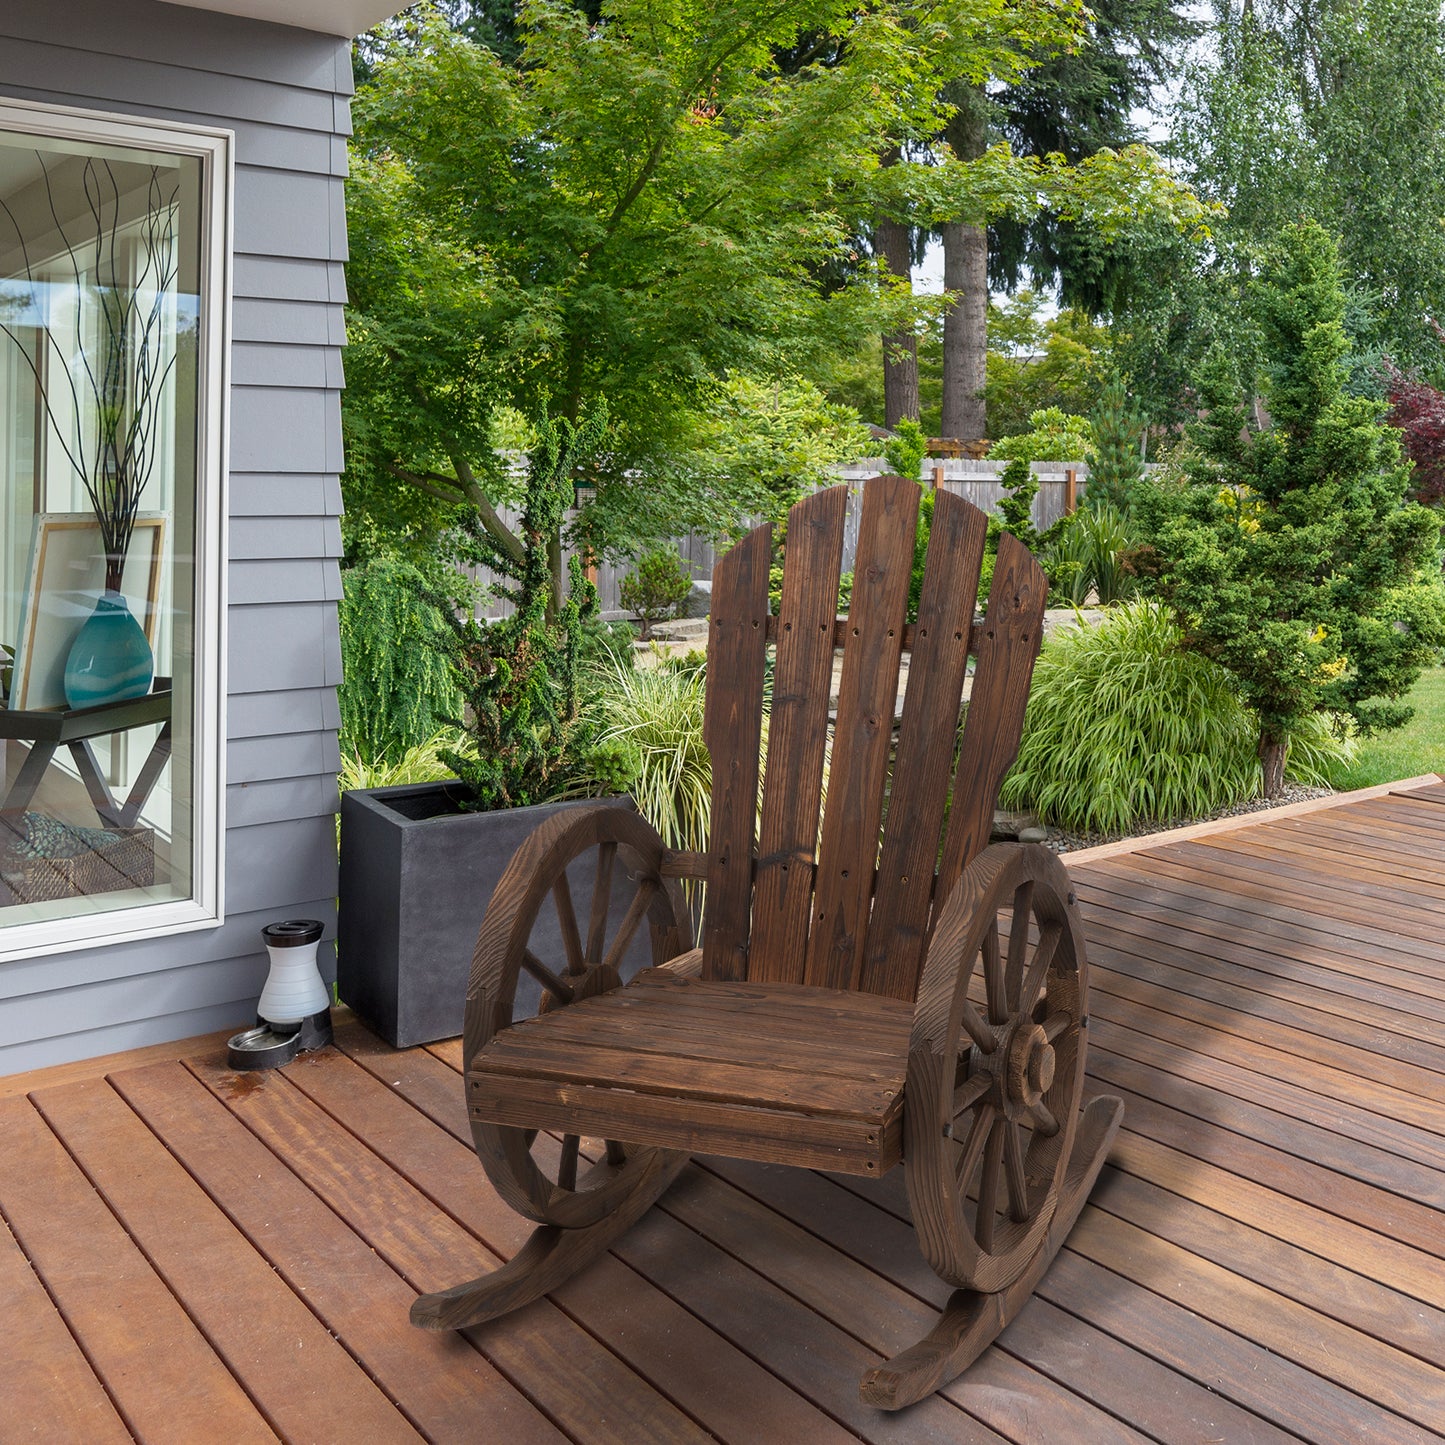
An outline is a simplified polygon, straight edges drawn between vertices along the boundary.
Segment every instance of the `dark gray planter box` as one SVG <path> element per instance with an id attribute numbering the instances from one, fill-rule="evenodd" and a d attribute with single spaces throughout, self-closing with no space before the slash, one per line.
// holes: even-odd
<path id="1" fill-rule="evenodd" d="M 559 810 L 594 805 L 600 800 L 545 804 L 526 808 L 466 813 L 458 810 L 459 785 L 455 781 L 346 792 L 341 799 L 340 890 L 338 928 L 338 990 L 341 1000 L 391 1044 L 403 1048 L 461 1034 L 466 984 L 478 931 L 492 893 L 513 852 L 539 823 Z M 569 881 L 583 929 L 595 881 L 594 856 L 588 853 L 569 868 Z M 550 901 L 539 916 L 532 946 L 543 958 L 563 959 L 560 933 Z M 612 917 L 626 907 L 635 889 L 620 856 L 613 878 Z M 517 1015 L 534 1014 L 540 990 L 525 972 L 517 985 Z M 651 961 L 646 928 L 641 929 L 624 963 L 625 976 Z M 612 806 L 631 807 L 625 798 Z"/>

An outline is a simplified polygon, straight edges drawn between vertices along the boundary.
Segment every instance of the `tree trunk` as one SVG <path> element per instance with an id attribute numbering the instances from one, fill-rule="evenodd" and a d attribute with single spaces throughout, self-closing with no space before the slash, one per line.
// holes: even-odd
<path id="1" fill-rule="evenodd" d="M 1265 728 L 1261 733 L 1258 750 L 1263 769 L 1263 791 L 1266 798 L 1272 801 L 1281 797 L 1284 786 L 1284 773 L 1288 743 L 1286 739 Z"/>
<path id="2" fill-rule="evenodd" d="M 943 319 L 943 356 L 942 435 L 972 441 L 986 436 L 986 413 L 983 391 L 986 378 L 988 279 L 986 228 L 957 222 L 942 227 L 945 289 L 959 295 Z M 959 160 L 976 160 L 984 154 L 987 142 L 985 101 L 980 87 L 960 87 L 948 97 L 957 107 L 944 132 L 947 140 Z"/>
<path id="3" fill-rule="evenodd" d="M 901 420 L 917 420 L 919 416 L 917 337 L 910 331 L 885 335 L 882 339 L 884 355 L 884 424 L 891 430 Z M 911 247 L 909 226 L 881 217 L 875 226 L 875 247 L 891 273 L 911 284 Z"/>

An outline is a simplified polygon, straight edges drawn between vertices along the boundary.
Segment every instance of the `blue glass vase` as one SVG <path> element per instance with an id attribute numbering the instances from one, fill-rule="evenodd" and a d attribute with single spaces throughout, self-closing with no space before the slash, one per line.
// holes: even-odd
<path id="1" fill-rule="evenodd" d="M 69 650 L 64 671 L 64 692 L 70 708 L 80 708 L 143 696 L 149 691 L 153 679 L 154 659 L 144 631 L 131 612 L 124 596 L 117 590 L 103 591 L 90 618 L 81 626 Z"/>

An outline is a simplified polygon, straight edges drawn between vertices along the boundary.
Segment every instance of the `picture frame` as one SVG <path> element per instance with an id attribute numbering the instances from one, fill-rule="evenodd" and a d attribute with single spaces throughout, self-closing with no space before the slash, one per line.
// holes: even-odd
<path id="1" fill-rule="evenodd" d="M 99 523 L 92 513 L 39 513 L 34 518 L 8 706 L 15 710 L 48 710 L 66 707 L 64 676 L 66 659 L 77 632 L 90 615 L 104 589 L 106 561 Z M 153 650 L 156 644 L 162 566 L 167 518 L 163 512 L 144 512 L 137 514 L 121 590 Z"/>

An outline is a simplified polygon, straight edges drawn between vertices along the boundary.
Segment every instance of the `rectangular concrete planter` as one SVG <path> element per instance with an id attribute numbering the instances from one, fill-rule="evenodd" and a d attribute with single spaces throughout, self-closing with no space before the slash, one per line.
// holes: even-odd
<path id="1" fill-rule="evenodd" d="M 478 931 L 492 893 L 517 846 L 546 818 L 563 809 L 597 805 L 598 799 L 483 812 L 460 811 L 461 786 L 454 781 L 353 791 L 342 794 L 338 936 L 338 991 L 343 1002 L 392 1045 L 403 1048 L 461 1034 L 465 991 Z M 560 933 L 549 902 L 539 917 L 533 948 L 544 956 L 561 957 Z M 590 854 L 569 868 L 569 880 L 580 909 L 591 899 L 596 873 Z M 539 990 L 525 972 L 518 983 L 517 1014 L 535 1013 Z M 633 889 L 624 867 L 616 868 L 613 883 L 613 908 L 625 907 Z M 647 962 L 644 931 L 630 953 L 628 973 Z M 623 798 L 612 805 L 631 807 Z"/>

